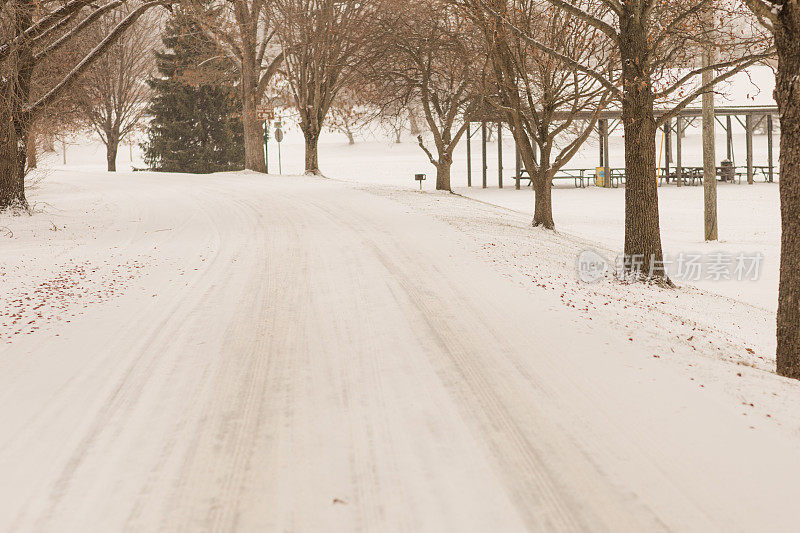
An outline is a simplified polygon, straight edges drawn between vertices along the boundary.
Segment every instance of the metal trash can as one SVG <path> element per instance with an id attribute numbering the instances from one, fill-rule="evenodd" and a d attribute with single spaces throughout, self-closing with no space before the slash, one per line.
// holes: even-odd
<path id="1" fill-rule="evenodd" d="M 727 159 L 720 162 L 720 176 L 722 181 L 733 182 L 735 178 L 735 168 L 733 162 Z"/>

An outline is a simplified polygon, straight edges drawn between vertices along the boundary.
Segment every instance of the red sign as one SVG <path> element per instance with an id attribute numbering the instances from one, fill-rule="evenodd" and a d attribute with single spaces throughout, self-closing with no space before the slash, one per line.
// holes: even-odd
<path id="1" fill-rule="evenodd" d="M 264 120 L 270 120 L 270 121 L 274 119 L 274 111 L 272 107 L 267 105 L 257 105 L 256 110 L 257 118 Z"/>

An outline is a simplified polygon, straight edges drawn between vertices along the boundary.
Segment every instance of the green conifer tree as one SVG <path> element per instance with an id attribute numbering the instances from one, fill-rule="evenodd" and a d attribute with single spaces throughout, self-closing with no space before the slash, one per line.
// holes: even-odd
<path id="1" fill-rule="evenodd" d="M 231 68 L 218 46 L 204 35 L 190 17 L 176 8 L 165 29 L 162 41 L 167 51 L 155 53 L 160 76 L 147 81 L 155 92 L 147 111 L 150 118 L 147 142 L 143 144 L 145 162 L 155 171 L 205 173 L 244 168 L 244 145 L 240 98 L 233 84 Z"/>

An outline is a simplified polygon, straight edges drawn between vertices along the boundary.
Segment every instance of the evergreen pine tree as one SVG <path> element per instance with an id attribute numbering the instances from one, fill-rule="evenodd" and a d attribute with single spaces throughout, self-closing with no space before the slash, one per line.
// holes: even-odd
<path id="1" fill-rule="evenodd" d="M 244 168 L 244 143 L 241 116 L 241 102 L 230 76 L 230 66 L 225 63 L 224 56 L 215 43 L 206 37 L 189 16 L 176 7 L 173 15 L 167 24 L 162 39 L 166 52 L 155 52 L 160 76 L 147 81 L 155 92 L 147 111 L 151 118 L 148 130 L 148 139 L 144 146 L 144 159 L 150 168 L 160 171 L 202 173 L 240 169 Z"/>

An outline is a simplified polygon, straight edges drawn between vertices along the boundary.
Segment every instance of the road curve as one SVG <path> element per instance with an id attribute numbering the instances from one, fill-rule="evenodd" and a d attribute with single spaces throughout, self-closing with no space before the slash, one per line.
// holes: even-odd
<path id="1" fill-rule="evenodd" d="M 76 243 L 69 253 L 97 262 L 113 247 L 147 265 L 120 295 L 88 307 L 73 321 L 44 329 L 0 349 L 0 531 L 537 531 L 776 530 L 792 528 L 800 473 L 796 451 L 750 431 L 739 415 L 708 399 L 696 387 L 660 368 L 600 324 L 591 324 L 545 295 L 536 299 L 480 260 L 454 228 L 383 197 L 332 180 L 234 175 L 170 178 L 139 173 L 114 180 L 87 177 L 76 181 L 71 192 L 111 206 L 93 215 L 102 228 L 94 240 Z M 742 493 L 743 480 L 755 490 Z"/>

